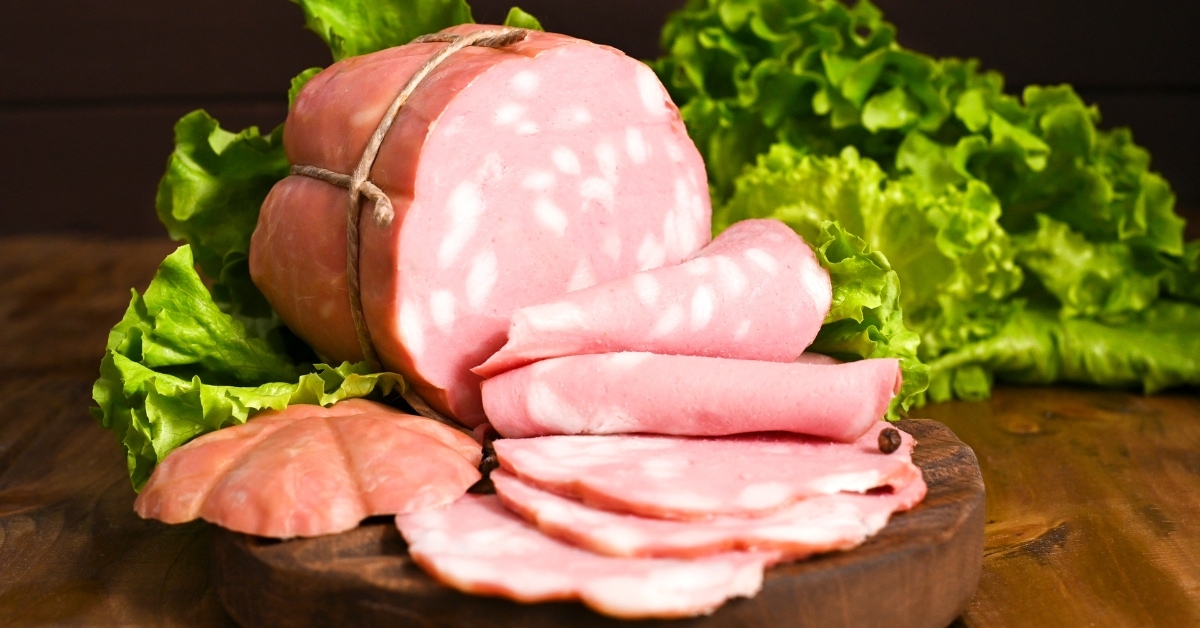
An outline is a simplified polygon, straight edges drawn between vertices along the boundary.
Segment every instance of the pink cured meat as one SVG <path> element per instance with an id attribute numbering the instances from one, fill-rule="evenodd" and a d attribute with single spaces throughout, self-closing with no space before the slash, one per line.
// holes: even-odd
<path id="1" fill-rule="evenodd" d="M 465 434 L 435 421 L 402 413 L 394 409 L 368 401 L 351 400 L 327 408 L 305 405 L 292 406 L 281 412 L 264 412 L 245 424 L 207 434 L 177 449 L 159 464 L 134 504 L 139 516 L 176 524 L 200 518 L 239 532 L 281 538 L 329 534 L 352 529 L 366 516 L 406 512 L 451 503 L 479 479 L 480 446 Z"/>
<path id="2" fill-rule="evenodd" d="M 659 518 L 693 520 L 722 515 L 752 516 L 771 512 L 805 498 L 842 492 L 865 492 L 882 487 L 901 489 L 921 477 L 921 470 L 911 462 L 913 437 L 901 431 L 902 446 L 890 455 L 878 450 L 878 435 L 888 424 L 880 420 L 855 443 L 839 443 L 780 432 L 711 438 L 637 435 L 595 436 L 549 436 L 526 439 L 501 439 L 493 442 L 501 467 L 537 487 L 578 499 L 597 508 Z"/>
<path id="3" fill-rule="evenodd" d="M 443 584 L 467 593 L 502 597 L 526 603 L 577 599 L 598 612 L 621 618 L 675 618 L 710 613 L 730 597 L 754 595 L 761 587 L 764 568 L 778 557 L 771 552 L 729 552 L 696 559 L 620 558 L 596 554 L 553 539 L 505 509 L 494 495 L 467 495 L 450 506 L 397 517 L 397 526 L 409 545 L 409 553 L 420 566 Z"/>
<path id="4" fill-rule="evenodd" d="M 484 421 L 477 376 L 469 371 L 503 346 L 512 311 L 596 283 L 684 260 L 709 242 L 711 216 L 704 165 L 663 87 L 649 68 L 613 49 L 560 35 L 533 32 L 522 42 L 500 50 L 471 47 L 456 53 L 430 75 L 400 112 L 376 159 L 371 178 L 392 200 L 396 217 L 385 227 L 375 222 L 368 202 L 361 225 L 360 271 L 365 319 L 384 367 L 402 373 L 429 405 L 473 428 Z M 251 276 L 285 322 L 328 360 L 357 360 L 362 358 L 351 319 L 345 273 L 346 190 L 310 178 L 291 176 L 276 185 L 264 203 L 250 249 Z M 284 141 L 289 161 L 350 174 L 387 107 L 412 73 L 445 43 L 412 44 L 338 62 L 313 78 L 300 94 L 287 119 Z M 485 27 L 471 24 L 450 30 L 460 34 Z"/>
<path id="5" fill-rule="evenodd" d="M 630 352 L 560 357 L 542 361 L 500 375 L 483 383 L 483 400 L 489 420 L 499 434 L 511 439 L 556 434 L 599 434 L 646 433 L 709 436 L 776 430 L 812 435 L 847 442 L 854 441 L 882 417 L 901 384 L 900 364 L 894 359 L 874 359 L 835 365 L 773 362 Z"/>
<path id="6" fill-rule="evenodd" d="M 472 371 L 487 378 L 541 359 L 571 355 L 630 351 L 785 362 L 794 360 L 815 339 L 832 303 L 829 273 L 819 265 L 810 247 L 790 228 L 778 220 L 756 219 L 735 223 L 690 259 L 678 265 L 649 270 L 570 293 L 552 301 L 515 311 L 504 348 Z"/>
<path id="7" fill-rule="evenodd" d="M 810 497 L 759 517 L 717 516 L 701 521 L 683 521 L 652 518 L 598 509 L 538 488 L 502 470 L 496 470 L 490 475 L 502 503 L 548 534 L 586 549 L 607 555 L 624 556 L 690 557 L 732 550 L 778 550 L 786 560 L 800 559 L 816 553 L 852 549 L 883 528 L 893 512 L 908 510 L 924 498 L 927 486 L 920 476 L 896 491 L 866 494 L 842 493 Z"/>

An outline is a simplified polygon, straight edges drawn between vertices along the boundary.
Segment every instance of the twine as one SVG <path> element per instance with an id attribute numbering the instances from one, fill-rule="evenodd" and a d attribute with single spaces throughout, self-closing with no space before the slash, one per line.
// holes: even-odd
<path id="1" fill-rule="evenodd" d="M 394 218 L 394 207 L 387 195 L 368 179 L 383 142 L 401 109 L 426 77 L 454 53 L 471 46 L 502 48 L 523 40 L 529 32 L 525 29 L 503 28 L 479 31 L 467 35 L 433 34 L 418 37 L 409 43 L 424 43 L 443 42 L 448 44 L 427 60 L 410 78 L 388 108 L 368 142 L 358 165 L 350 176 L 314 166 L 294 165 L 291 170 L 292 174 L 314 178 L 349 190 L 347 210 L 347 280 L 352 318 L 359 344 L 365 359 L 372 371 L 379 372 L 382 367 L 363 314 L 359 277 L 359 229 L 363 196 L 375 202 L 374 216 L 378 226 L 387 227 Z M 452 425 L 457 424 L 436 412 L 407 385 L 403 397 L 419 414 Z"/>

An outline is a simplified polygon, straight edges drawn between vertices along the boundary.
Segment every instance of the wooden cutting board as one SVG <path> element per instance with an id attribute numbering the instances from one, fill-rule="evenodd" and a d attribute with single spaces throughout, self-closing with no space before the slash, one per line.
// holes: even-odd
<path id="1" fill-rule="evenodd" d="M 976 589 L 981 571 L 985 525 L 984 488 L 975 454 L 939 422 L 910 419 L 896 424 L 919 440 L 913 458 L 922 469 L 930 489 L 924 502 L 909 512 L 896 515 L 882 532 L 855 550 L 777 566 L 767 572 L 762 591 L 755 598 L 732 600 L 710 616 L 684 620 L 633 622 L 644 626 L 713 627 L 846 626 L 945 627 L 963 610 Z M 243 626 L 460 626 L 536 628 L 617 626 L 631 623 L 600 616 L 576 603 L 519 604 L 500 599 L 465 595 L 441 586 L 424 574 L 406 553 L 405 543 L 389 517 L 368 520 L 354 531 L 320 538 L 277 541 L 220 530 L 214 535 L 212 568 L 216 590 L 229 613 Z"/>

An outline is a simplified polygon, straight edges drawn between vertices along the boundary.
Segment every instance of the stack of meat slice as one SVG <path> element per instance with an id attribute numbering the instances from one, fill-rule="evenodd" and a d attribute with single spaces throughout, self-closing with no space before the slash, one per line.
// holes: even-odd
<path id="1" fill-rule="evenodd" d="M 502 596 L 525 602 L 576 599 L 603 613 L 626 618 L 687 616 L 711 612 L 728 598 L 756 594 L 768 565 L 817 553 L 856 547 L 882 528 L 894 512 L 908 510 L 923 499 L 927 486 L 911 458 L 914 440 L 880 420 L 901 383 L 897 360 L 866 360 L 854 363 L 796 359 L 818 332 L 831 303 L 829 279 L 806 244 L 781 222 L 757 220 L 736 224 L 684 264 L 644 272 L 565 295 L 554 301 L 516 310 L 505 347 L 474 371 L 485 376 L 482 399 L 489 421 L 504 438 L 494 442 L 500 468 L 491 475 L 497 496 L 468 496 L 447 508 L 398 516 L 397 523 L 415 560 L 442 582 L 467 592 Z"/>

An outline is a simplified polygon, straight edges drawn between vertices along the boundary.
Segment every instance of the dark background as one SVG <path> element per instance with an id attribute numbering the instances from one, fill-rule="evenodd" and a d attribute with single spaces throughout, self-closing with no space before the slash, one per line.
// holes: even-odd
<path id="1" fill-rule="evenodd" d="M 301 10 L 285 0 L 0 0 L 0 235 L 73 232 L 115 237 L 163 234 L 153 212 L 154 191 L 171 148 L 173 122 L 190 110 L 204 107 L 234 131 L 253 124 L 269 130 L 285 118 L 287 81 L 301 69 L 330 63 L 329 54 L 318 38 L 304 29 Z M 933 55 L 973 56 L 1006 74 L 1010 92 L 1029 84 L 1073 83 L 1087 100 L 1099 104 L 1106 127 L 1128 125 L 1176 190 L 1182 212 L 1200 211 L 1200 59 L 1195 33 L 1200 25 L 1200 1 L 1185 0 L 877 0 L 888 19 L 897 25 L 902 45 Z M 666 13 L 683 4 L 683 0 L 519 0 L 550 29 L 616 46 L 639 58 L 657 56 L 658 31 Z M 472 0 L 477 22 L 501 21 L 513 1 Z"/>

